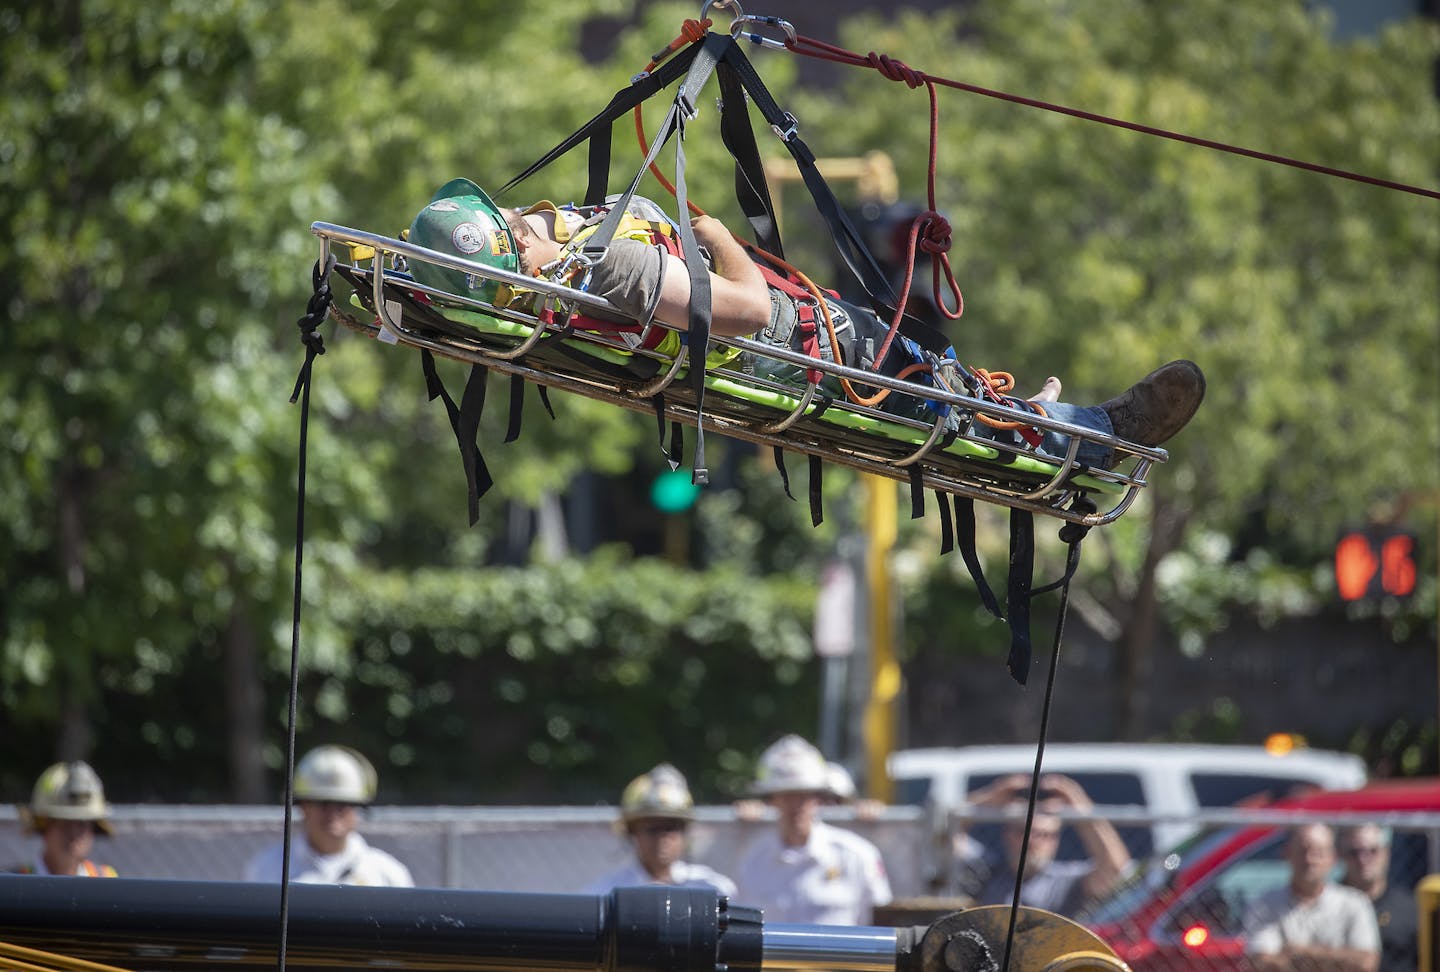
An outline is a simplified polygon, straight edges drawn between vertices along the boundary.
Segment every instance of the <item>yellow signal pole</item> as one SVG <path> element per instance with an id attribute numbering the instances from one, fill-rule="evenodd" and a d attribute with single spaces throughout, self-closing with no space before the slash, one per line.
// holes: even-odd
<path id="1" fill-rule="evenodd" d="M 887 757 L 895 748 L 897 700 L 903 683 L 895 645 L 895 624 L 889 562 L 897 536 L 897 483 L 880 477 L 863 473 L 861 479 L 865 490 L 866 572 L 870 634 L 870 690 L 864 717 L 864 731 L 867 795 L 887 803 L 893 802 L 893 786 L 887 771 Z"/>

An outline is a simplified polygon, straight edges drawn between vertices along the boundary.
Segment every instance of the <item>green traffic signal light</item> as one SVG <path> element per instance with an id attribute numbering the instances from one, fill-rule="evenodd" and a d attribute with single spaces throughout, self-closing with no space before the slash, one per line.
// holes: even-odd
<path id="1" fill-rule="evenodd" d="M 672 514 L 684 512 L 694 505 L 700 493 L 700 487 L 694 484 L 690 472 L 682 467 L 662 472 L 653 480 L 650 495 L 652 505 L 663 513 Z"/>

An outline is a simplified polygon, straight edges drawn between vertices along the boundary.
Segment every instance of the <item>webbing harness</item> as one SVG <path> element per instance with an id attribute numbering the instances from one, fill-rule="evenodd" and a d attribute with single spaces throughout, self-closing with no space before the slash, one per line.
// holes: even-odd
<path id="1" fill-rule="evenodd" d="M 598 206 L 607 199 L 613 122 L 684 75 L 670 107 L 633 179 L 580 249 L 583 262 L 599 262 L 619 229 L 628 203 L 670 137 L 676 137 L 674 195 L 682 218 L 688 209 L 684 150 L 685 124 L 696 115 L 696 99 L 712 72 L 720 82 L 720 134 L 735 163 L 735 195 L 761 249 L 783 258 L 783 243 L 746 105 L 753 104 L 788 149 L 841 258 L 881 320 L 895 320 L 896 294 L 859 233 L 821 174 L 814 154 L 799 136 L 797 119 L 778 105 L 733 37 L 709 32 L 615 94 L 604 109 L 497 190 L 500 196 L 585 141 L 589 146 L 586 206 Z M 1027 682 L 1031 651 L 1029 600 L 1055 585 L 1033 591 L 1034 530 L 1032 513 L 1012 507 L 1006 616 L 985 579 L 975 547 L 973 500 L 955 497 L 956 513 L 952 519 L 947 496 L 937 490 L 942 520 L 942 555 L 958 546 L 987 611 L 1007 622 L 1012 633 L 1008 669 L 1020 684 Z M 690 275 L 691 297 L 687 337 L 692 356 L 708 346 L 711 317 L 709 274 L 687 219 L 679 220 L 680 252 Z M 814 303 L 802 288 L 757 260 L 768 282 L 796 299 L 806 352 L 820 356 Z M 688 378 L 695 402 L 697 431 L 691 481 L 706 484 L 703 423 L 704 367 L 690 367 Z M 952 354 L 950 342 L 936 329 L 911 316 L 898 317 L 900 333 L 940 358 Z M 822 463 L 818 456 L 809 456 L 811 523 L 823 520 Z M 957 372 L 975 397 L 996 398 L 992 388 L 965 367 Z M 924 516 L 924 500 L 919 469 L 911 467 L 912 516 Z M 680 427 L 673 423 L 668 453 L 673 465 L 681 447 Z M 791 495 L 782 450 L 776 446 L 773 454 L 787 494 Z M 665 420 L 664 398 L 657 396 L 656 410 L 663 443 Z M 1075 503 L 1090 502 L 1081 494 Z"/>

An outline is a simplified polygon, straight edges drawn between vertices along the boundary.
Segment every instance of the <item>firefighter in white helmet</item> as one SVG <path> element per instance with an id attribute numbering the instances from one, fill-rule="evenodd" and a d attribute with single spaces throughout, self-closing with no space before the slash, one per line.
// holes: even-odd
<path id="1" fill-rule="evenodd" d="M 766 922 L 853 925 L 870 925 L 874 906 L 889 904 L 893 896 L 878 848 L 859 835 L 818 820 L 818 809 L 831 797 L 831 778 L 824 756 L 812 745 L 793 733 L 775 742 L 762 754 L 752 792 L 769 800 L 778 812 L 778 826 L 753 840 L 740 864 L 736 875 L 739 902 L 763 908 Z"/>
<path id="2" fill-rule="evenodd" d="M 94 864 L 87 856 L 93 848 L 96 834 L 110 836 L 114 830 L 108 819 L 110 812 L 98 774 L 84 761 L 71 761 L 53 764 L 40 775 L 34 787 L 30 804 L 19 808 L 22 825 L 28 832 L 40 834 L 41 845 L 34 860 L 10 869 L 16 873 L 63 876 L 114 877 L 117 873 L 111 866 Z"/>
<path id="3" fill-rule="evenodd" d="M 588 893 L 603 893 L 617 887 L 661 884 L 691 887 L 712 887 L 723 896 L 734 897 L 736 885 L 729 878 L 706 866 L 683 861 L 688 826 L 694 821 L 693 799 L 684 776 L 673 765 L 662 763 L 631 781 L 622 793 L 621 815 L 615 826 L 626 835 L 633 849 L 634 861 L 591 882 L 584 890 Z"/>
<path id="4" fill-rule="evenodd" d="M 296 766 L 293 797 L 303 816 L 303 840 L 293 842 L 290 875 L 292 882 L 384 886 L 413 887 L 415 883 L 408 869 L 391 854 L 369 845 L 357 830 L 361 808 L 374 802 L 378 779 L 373 765 L 353 748 L 325 744 L 308 752 Z M 278 883 L 282 877 L 284 842 L 263 849 L 250 860 L 245 873 L 245 880 Z"/>

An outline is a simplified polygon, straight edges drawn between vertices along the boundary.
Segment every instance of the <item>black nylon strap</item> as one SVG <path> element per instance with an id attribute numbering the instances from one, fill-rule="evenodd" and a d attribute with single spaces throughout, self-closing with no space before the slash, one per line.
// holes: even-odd
<path id="1" fill-rule="evenodd" d="M 923 476 L 923 471 L 916 463 L 906 467 L 909 480 L 911 501 L 911 519 L 923 518 L 925 511 Z"/>
<path id="2" fill-rule="evenodd" d="M 773 446 L 773 456 L 775 465 L 780 474 L 784 491 L 787 497 L 793 501 L 795 500 L 790 488 L 790 481 L 783 454 L 783 449 L 779 446 Z"/>
<path id="3" fill-rule="evenodd" d="M 682 49 L 650 74 L 636 80 L 613 96 L 609 104 L 582 126 L 505 184 L 495 193 L 498 197 L 594 135 L 603 128 L 608 130 L 614 121 L 667 86 L 687 71 L 701 45 L 693 44 Z"/>
<path id="4" fill-rule="evenodd" d="M 556 416 L 548 395 L 548 388 L 543 385 L 537 385 L 540 400 L 547 413 L 552 420 L 556 420 Z"/>
<path id="5" fill-rule="evenodd" d="M 612 125 L 603 125 L 596 130 L 590 140 L 589 147 L 587 188 L 583 203 L 587 206 L 599 206 L 603 203 L 608 192 L 608 183 L 613 129 Z"/>
<path id="6" fill-rule="evenodd" d="M 503 442 L 509 443 L 518 439 L 520 434 L 523 410 L 525 381 L 520 375 L 512 373 L 510 383 L 508 423 L 507 432 Z"/>
<path id="7" fill-rule="evenodd" d="M 809 458 L 809 501 L 811 513 L 812 526 L 818 526 L 823 520 L 823 464 L 819 456 L 811 454 Z"/>
<path id="8" fill-rule="evenodd" d="M 683 457 L 684 447 L 684 438 L 683 425 L 678 421 L 671 421 L 670 426 L 670 443 L 668 452 L 671 463 L 678 467 L 679 461 L 676 457 Z"/>
<path id="9" fill-rule="evenodd" d="M 473 526 L 479 519 L 479 500 L 494 484 L 478 445 L 478 428 L 484 405 L 488 370 L 479 364 L 473 365 L 466 383 L 459 407 L 445 388 L 437 373 L 433 356 L 429 350 L 422 349 L 421 360 L 430 401 L 438 397 L 443 401 L 451 427 L 457 441 L 467 482 L 469 523 Z"/>
<path id="10" fill-rule="evenodd" d="M 997 618 L 1003 618 L 997 599 L 984 576 L 983 569 L 979 561 L 975 541 L 975 529 L 976 525 L 973 499 L 956 495 L 954 499 L 956 521 L 955 526 L 956 541 L 965 564 L 984 606 L 991 615 Z"/>
<path id="11" fill-rule="evenodd" d="M 1011 633 L 1011 644 L 1006 666 L 1014 679 L 1023 686 L 1027 683 L 1032 653 L 1030 625 L 1030 603 L 1034 561 L 1034 538 L 1033 515 L 1028 511 L 1012 508 L 1010 516 L 1010 558 L 1007 600 L 1008 621 Z"/>
<path id="12" fill-rule="evenodd" d="M 736 197 L 753 230 L 755 240 L 759 247 L 783 260 L 784 254 L 778 223 L 748 112 L 748 103 L 742 80 L 729 62 L 723 62 L 716 67 L 722 98 L 720 130 L 723 142 L 735 160 L 735 183 Z"/>
<path id="13" fill-rule="evenodd" d="M 943 557 L 954 549 L 954 531 L 949 498 L 947 494 L 938 489 L 933 491 L 937 501 L 941 526 L 942 539 L 940 553 Z"/>

